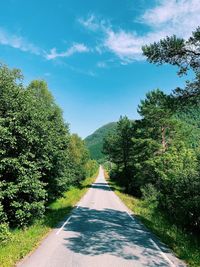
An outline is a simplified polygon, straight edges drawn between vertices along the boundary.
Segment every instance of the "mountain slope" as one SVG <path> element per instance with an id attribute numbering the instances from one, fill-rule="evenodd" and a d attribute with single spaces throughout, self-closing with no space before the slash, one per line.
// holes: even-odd
<path id="1" fill-rule="evenodd" d="M 102 154 L 103 142 L 104 137 L 110 132 L 114 131 L 116 127 L 117 123 L 116 122 L 112 122 L 103 126 L 98 129 L 92 134 L 85 138 L 85 141 L 86 145 L 90 152 L 91 158 L 92 158 L 101 162 L 103 161 L 105 156 Z"/>

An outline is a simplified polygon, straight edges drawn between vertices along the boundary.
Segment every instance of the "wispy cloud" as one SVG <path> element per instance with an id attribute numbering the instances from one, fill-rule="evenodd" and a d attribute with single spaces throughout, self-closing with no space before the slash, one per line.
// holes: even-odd
<path id="1" fill-rule="evenodd" d="M 142 38 L 140 38 L 134 33 L 129 33 L 122 30 L 118 32 L 114 32 L 113 30 L 109 30 L 106 34 L 106 37 L 104 42 L 104 46 L 119 57 L 122 60 L 127 62 L 138 59 L 141 59 L 141 46 L 143 42 Z"/>
<path id="2" fill-rule="evenodd" d="M 107 68 L 107 63 L 103 61 L 101 61 L 97 63 L 97 67 L 100 68 Z"/>
<path id="3" fill-rule="evenodd" d="M 180 37 L 187 38 L 196 27 L 200 25 L 200 0 L 159 0 L 154 8 L 146 10 L 140 18 L 137 18 L 137 22 L 147 25 L 151 30 L 143 35 L 138 34 L 136 31 L 127 31 L 123 29 L 114 30 L 111 24 L 104 20 L 99 19 L 93 15 L 90 15 L 87 19 L 79 21 L 82 25 L 89 30 L 101 31 L 103 34 L 101 48 L 102 53 L 102 46 L 105 51 L 109 51 L 116 55 L 120 60 L 122 64 L 126 64 L 135 60 L 142 60 L 143 58 L 141 48 L 143 45 L 151 43 L 167 36 L 175 34 Z"/>
<path id="4" fill-rule="evenodd" d="M 200 24 L 200 0 L 160 0 L 158 5 L 155 7 L 146 11 L 141 18 L 141 21 L 148 25 L 153 27 L 153 29 L 166 28 L 169 32 L 169 33 L 173 32 L 182 37 L 188 37 L 193 29 Z"/>
<path id="5" fill-rule="evenodd" d="M 70 48 L 69 47 L 66 51 L 58 53 L 56 48 L 51 49 L 49 54 L 48 52 L 46 55 L 46 59 L 50 60 L 53 59 L 60 57 L 69 57 L 76 53 L 84 53 L 89 52 L 89 48 L 83 44 L 81 43 L 77 43 L 73 44 Z"/>
<path id="6" fill-rule="evenodd" d="M 25 52 L 29 52 L 36 55 L 42 55 L 44 51 L 35 45 L 25 39 L 24 37 L 15 35 L 10 33 L 4 29 L 2 28 L 0 28 L 0 44 L 3 45 L 9 46 L 13 48 L 18 49 Z"/>
<path id="7" fill-rule="evenodd" d="M 11 47 L 19 50 L 24 52 L 28 52 L 42 57 L 49 60 L 54 59 L 60 57 L 69 57 L 76 53 L 85 53 L 90 51 L 88 47 L 85 45 L 81 43 L 75 43 L 65 51 L 59 53 L 56 48 L 51 49 L 49 53 L 37 46 L 30 42 L 25 38 L 21 36 L 13 34 L 9 32 L 2 28 L 0 28 L 0 45 L 10 46 Z"/>
<path id="8" fill-rule="evenodd" d="M 78 21 L 82 26 L 89 30 L 94 31 L 106 31 L 109 27 L 110 24 L 108 20 L 105 20 L 94 15 L 95 14 L 91 14 L 85 18 L 79 18 Z"/>
<path id="9" fill-rule="evenodd" d="M 95 17 L 92 13 L 91 15 L 89 15 L 86 19 L 80 18 L 78 20 L 81 25 L 90 30 L 94 31 L 98 30 L 100 26 L 98 22 L 97 24 L 95 21 Z"/>

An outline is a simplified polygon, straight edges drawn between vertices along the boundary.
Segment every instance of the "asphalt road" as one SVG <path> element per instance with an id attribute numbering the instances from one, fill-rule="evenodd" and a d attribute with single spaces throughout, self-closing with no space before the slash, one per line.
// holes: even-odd
<path id="1" fill-rule="evenodd" d="M 164 245 L 137 220 L 109 187 L 104 177 L 103 169 L 100 168 L 99 174 L 95 182 L 77 206 L 59 228 L 53 230 L 50 234 L 32 254 L 17 265 L 21 267 L 99 267 L 124 267 L 133 266 L 138 267 L 142 266 L 155 267 L 182 267 L 186 265 L 175 257 L 165 245 Z"/>

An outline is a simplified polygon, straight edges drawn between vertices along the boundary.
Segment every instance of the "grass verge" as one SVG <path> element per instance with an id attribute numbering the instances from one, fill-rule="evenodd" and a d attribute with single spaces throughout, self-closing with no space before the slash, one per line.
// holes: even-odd
<path id="1" fill-rule="evenodd" d="M 65 193 L 63 197 L 58 199 L 52 203 L 49 207 L 48 211 L 43 219 L 37 220 L 34 224 L 30 226 L 25 229 L 18 229 L 12 230 L 11 234 L 11 238 L 9 242 L 8 242 L 0 248 L 0 267 L 10 267 L 15 265 L 17 261 L 21 259 L 39 245 L 42 239 L 48 234 L 50 230 L 54 227 L 72 210 L 75 205 L 82 197 L 86 192 L 91 184 L 96 179 L 97 173 L 92 177 L 88 178 L 83 181 L 80 188 L 76 187 L 72 187 Z"/>
<path id="2" fill-rule="evenodd" d="M 145 201 L 136 198 L 128 194 L 124 193 L 123 189 L 118 184 L 113 181 L 109 179 L 107 173 L 106 176 L 112 189 L 130 210 L 132 210 L 135 215 L 140 221 L 166 244 L 173 250 L 177 257 L 183 260 L 191 267 L 200 267 L 200 239 L 185 232 L 180 229 L 175 225 L 174 225 L 168 220 L 164 214 L 156 212 L 149 207 Z"/>

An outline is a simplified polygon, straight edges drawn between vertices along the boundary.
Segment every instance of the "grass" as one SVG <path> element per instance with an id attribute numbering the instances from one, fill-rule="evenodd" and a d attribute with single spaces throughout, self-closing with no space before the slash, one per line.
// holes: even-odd
<path id="1" fill-rule="evenodd" d="M 200 267 L 200 239 L 187 233 L 180 229 L 175 225 L 174 225 L 168 220 L 164 214 L 157 212 L 153 211 L 150 207 L 145 201 L 136 198 L 128 194 L 124 193 L 123 188 L 119 186 L 116 182 L 109 180 L 109 183 L 113 190 L 126 205 L 144 225 L 160 238 L 161 240 L 171 248 L 177 257 L 183 260 L 191 267 Z"/>
<path id="2" fill-rule="evenodd" d="M 18 229 L 12 230 L 11 235 L 11 239 L 5 244 L 0 248 L 0 267 L 10 267 L 15 265 L 17 261 L 21 259 L 38 246 L 43 238 L 50 232 L 52 228 L 56 226 L 60 221 L 62 221 L 86 192 L 91 184 L 95 179 L 97 174 L 92 177 L 86 179 L 82 182 L 81 187 L 72 187 L 65 193 L 63 197 L 58 199 L 51 204 L 44 218 L 36 221 L 33 225 L 30 226 L 25 229 Z"/>

